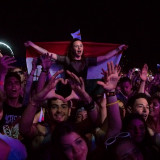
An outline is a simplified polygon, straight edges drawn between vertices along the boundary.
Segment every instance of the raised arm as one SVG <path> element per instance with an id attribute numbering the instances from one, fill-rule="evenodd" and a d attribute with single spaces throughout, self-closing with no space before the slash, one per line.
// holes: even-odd
<path id="1" fill-rule="evenodd" d="M 126 50 L 128 47 L 127 45 L 123 44 L 121 45 L 117 48 L 109 52 L 103 56 L 98 56 L 97 59 L 97 63 L 103 62 L 103 61 L 107 60 L 117 54 L 119 54 Z"/>
<path id="2" fill-rule="evenodd" d="M 26 83 L 24 96 L 23 100 L 23 104 L 26 105 L 28 104 L 31 90 L 32 85 L 35 71 L 37 67 L 37 58 L 33 58 L 32 63 L 32 69 L 29 75 L 28 75 Z"/>
<path id="3" fill-rule="evenodd" d="M 0 57 L 0 88 L 3 92 L 4 90 L 4 83 L 5 77 L 9 69 L 14 68 L 13 63 L 17 61 L 14 59 L 16 58 L 12 57 L 6 55 L 2 57 Z"/>
<path id="4" fill-rule="evenodd" d="M 118 69 L 117 65 L 116 68 L 113 63 L 114 62 L 108 62 L 107 65 L 107 71 L 105 71 L 104 80 L 105 81 L 97 81 L 97 83 L 103 87 L 106 93 L 107 103 L 107 109 L 108 125 L 108 129 L 106 135 L 108 137 L 112 136 L 116 134 L 120 131 L 122 124 L 121 120 L 119 107 L 116 95 L 115 94 L 115 89 L 117 85 L 117 83 L 120 77 L 119 77 L 118 73 Z"/>
<path id="5" fill-rule="evenodd" d="M 139 93 L 145 93 L 148 95 L 150 96 L 148 92 L 147 93 L 146 92 L 145 89 L 145 87 L 147 79 L 148 69 L 148 65 L 146 64 L 145 63 L 140 73 L 141 82 L 140 85 L 138 92 Z"/>
<path id="6" fill-rule="evenodd" d="M 52 52 L 50 52 L 47 50 L 41 47 L 30 41 L 28 41 L 24 43 L 25 47 L 31 47 L 40 53 L 40 54 L 44 55 L 45 54 L 46 55 L 47 54 L 55 60 L 57 60 L 57 54 Z"/>
<path id="7" fill-rule="evenodd" d="M 37 92 L 41 91 L 43 88 L 46 82 L 47 77 L 49 73 L 49 70 L 53 62 L 51 60 L 49 56 L 50 55 L 44 55 L 40 56 L 42 68 L 38 81 L 38 83 Z"/>
<path id="8" fill-rule="evenodd" d="M 61 78 L 56 78 L 57 76 L 63 72 L 63 70 L 59 70 L 61 71 L 56 72 L 49 81 L 49 82 L 46 86 L 46 87 L 41 90 L 41 92 L 36 93 L 32 98 L 29 103 L 22 116 L 20 123 L 20 130 L 21 134 L 28 137 L 32 137 L 38 135 L 38 129 L 33 125 L 33 121 L 36 113 L 38 109 L 40 103 L 41 104 L 45 100 L 49 98 L 58 98 L 64 100 L 61 96 L 56 94 L 54 90 L 58 82 L 61 81 L 63 84 L 63 79 Z"/>
<path id="9" fill-rule="evenodd" d="M 106 95 L 105 92 L 101 98 L 100 98 L 98 103 L 99 109 L 99 117 L 100 125 L 102 125 L 107 117 L 107 112 L 106 103 L 107 103 L 106 99 Z"/>
<path id="10" fill-rule="evenodd" d="M 94 101 L 90 95 L 86 92 L 84 82 L 82 77 L 78 77 L 73 73 L 69 71 L 67 71 L 67 74 L 71 77 L 69 81 L 70 86 L 71 84 L 72 90 L 71 95 L 68 97 L 64 99 L 67 101 L 72 99 L 76 99 L 80 101 L 83 101 L 89 117 L 90 119 L 93 123 L 97 122 L 98 117 L 98 113 L 97 108 Z"/>

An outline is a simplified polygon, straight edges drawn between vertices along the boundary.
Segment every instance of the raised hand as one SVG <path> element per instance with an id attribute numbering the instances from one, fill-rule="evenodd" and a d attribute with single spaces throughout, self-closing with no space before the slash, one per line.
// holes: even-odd
<path id="1" fill-rule="evenodd" d="M 82 101 L 86 103 L 86 104 L 90 103 L 92 99 L 85 90 L 85 87 L 84 82 L 82 77 L 78 78 L 80 77 L 78 77 L 73 73 L 69 71 L 67 71 L 67 73 L 70 77 L 69 81 L 68 79 L 67 82 L 68 83 L 71 85 L 72 90 L 71 95 L 65 98 L 66 101 L 73 99 L 81 100 Z"/>
<path id="2" fill-rule="evenodd" d="M 32 47 L 36 45 L 31 41 L 26 41 L 24 44 L 25 47 Z"/>
<path id="3" fill-rule="evenodd" d="M 31 41 L 26 41 L 24 44 L 25 47 L 29 47 L 32 43 Z"/>
<path id="4" fill-rule="evenodd" d="M 128 46 L 129 45 L 123 44 L 119 46 L 118 49 L 118 53 L 122 53 L 123 51 L 127 50 Z"/>
<path id="5" fill-rule="evenodd" d="M 32 63 L 32 70 L 36 70 L 37 66 L 37 64 L 38 58 L 36 57 L 37 58 L 33 58 Z"/>
<path id="6" fill-rule="evenodd" d="M 62 70 L 60 70 L 58 71 L 53 75 L 49 81 L 49 83 L 45 86 L 47 87 L 45 87 L 41 90 L 42 91 L 38 93 L 31 99 L 35 102 L 40 103 L 45 100 L 51 98 L 57 98 L 63 100 L 65 99 L 61 96 L 55 93 L 55 90 L 57 83 L 61 81 L 61 83 L 64 83 L 64 79 L 62 78 L 58 78 L 56 77 L 64 71 Z"/>
<path id="7" fill-rule="evenodd" d="M 3 73 L 6 74 L 7 73 L 9 69 L 14 68 L 15 68 L 12 64 L 16 62 L 16 59 L 13 57 L 12 57 L 5 55 L 6 56 L 0 57 L 0 73 L 3 74 Z"/>
<path id="8" fill-rule="evenodd" d="M 114 66 L 113 62 L 108 62 L 107 65 L 107 69 L 105 72 L 103 69 L 103 73 L 104 77 L 103 78 L 104 82 L 100 81 L 97 81 L 97 84 L 101 85 L 106 91 L 110 91 L 115 90 L 116 87 L 119 79 L 120 79 L 118 66 Z"/>
<path id="9" fill-rule="evenodd" d="M 148 65 L 146 64 L 145 63 L 140 73 L 140 77 L 142 81 L 146 81 L 147 79 L 148 69 Z"/>
<path id="10" fill-rule="evenodd" d="M 49 55 L 47 53 L 46 55 L 42 55 L 40 56 L 42 68 L 45 70 L 49 70 L 49 69 L 53 63 Z"/>
<path id="11" fill-rule="evenodd" d="M 120 77 L 121 75 L 120 76 L 121 73 L 121 66 L 119 65 L 114 66 L 117 68 L 117 72 Z"/>

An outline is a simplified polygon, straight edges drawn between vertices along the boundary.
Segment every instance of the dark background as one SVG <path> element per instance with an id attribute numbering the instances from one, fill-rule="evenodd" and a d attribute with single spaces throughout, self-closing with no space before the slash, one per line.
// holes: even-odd
<path id="1" fill-rule="evenodd" d="M 53 41 L 66 41 L 72 39 L 70 33 L 77 31 L 80 27 L 82 40 L 86 41 L 127 44 L 129 47 L 121 59 L 121 64 L 125 71 L 132 67 L 142 67 L 144 63 L 147 63 L 152 71 L 156 71 L 156 64 L 160 62 L 160 48 L 159 41 L 160 43 L 159 33 L 160 27 L 159 23 L 160 19 L 159 6 L 156 2 L 152 3 L 147 0 L 136 0 L 132 1 L 128 0 L 102 0 L 95 1 L 87 0 L 83 1 L 69 0 L 20 0 L 22 1 L 14 0 L 6 0 L 1 2 L 0 16 L 0 41 L 7 43 L 12 49 L 16 57 L 21 57 L 25 58 L 25 52 L 24 41 L 30 40 L 34 42 Z"/>

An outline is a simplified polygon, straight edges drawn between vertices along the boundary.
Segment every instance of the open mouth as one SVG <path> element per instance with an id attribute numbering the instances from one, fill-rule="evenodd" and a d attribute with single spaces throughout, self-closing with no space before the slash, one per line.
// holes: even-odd
<path id="1" fill-rule="evenodd" d="M 146 114 L 141 115 L 145 118 L 143 119 L 147 119 L 147 114 Z"/>
<path id="2" fill-rule="evenodd" d="M 80 50 L 76 52 L 79 54 L 82 52 Z"/>
<path id="3" fill-rule="evenodd" d="M 16 93 L 18 91 L 16 89 L 12 89 L 11 92 L 12 93 Z"/>

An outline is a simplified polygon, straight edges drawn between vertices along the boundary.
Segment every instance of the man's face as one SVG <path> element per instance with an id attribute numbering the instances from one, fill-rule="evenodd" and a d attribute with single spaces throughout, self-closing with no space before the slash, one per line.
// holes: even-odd
<path id="1" fill-rule="evenodd" d="M 136 100 L 133 106 L 133 111 L 134 113 L 138 113 L 138 114 L 142 115 L 145 120 L 146 121 L 148 117 L 149 113 L 149 105 L 146 99 L 144 98 L 140 98 L 136 99 Z"/>
<path id="2" fill-rule="evenodd" d="M 53 120 L 57 122 L 62 122 L 67 120 L 70 115 L 71 110 L 70 107 L 69 107 L 67 102 L 63 102 L 62 100 L 57 99 L 55 100 L 51 100 L 51 102 L 49 108 L 52 108 L 50 109 L 52 120 Z"/>
<path id="3" fill-rule="evenodd" d="M 5 91 L 8 98 L 19 98 L 19 97 L 21 90 L 21 84 L 19 80 L 15 77 L 11 77 L 7 79 L 5 83 Z"/>

